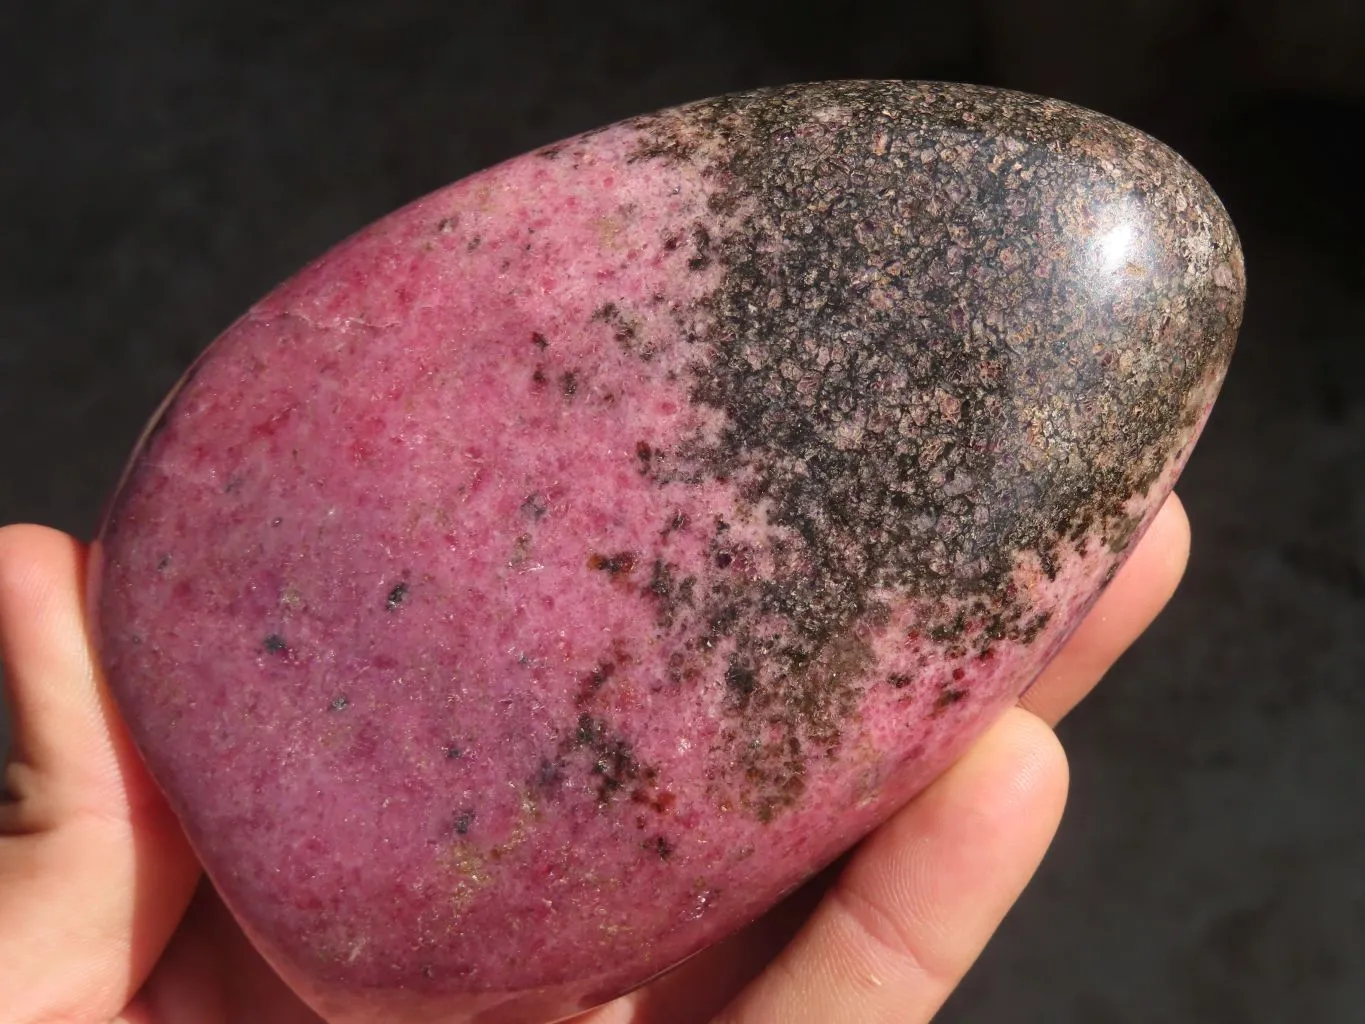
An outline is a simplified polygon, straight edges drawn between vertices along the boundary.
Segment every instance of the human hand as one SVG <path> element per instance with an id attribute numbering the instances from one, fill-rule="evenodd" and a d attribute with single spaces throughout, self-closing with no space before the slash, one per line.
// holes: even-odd
<path id="1" fill-rule="evenodd" d="M 93 661 L 84 612 L 85 549 L 74 539 L 41 526 L 0 528 L 0 651 L 15 729 L 0 816 L 0 1024 L 318 1024 L 318 1020 L 256 954 L 206 881 L 176 822 L 140 763 Z M 815 1024 L 928 1021 L 961 979 L 1035 870 L 1059 823 L 1067 785 L 1066 759 L 1051 728 L 1083 697 L 1164 606 L 1182 575 L 1189 545 L 1188 522 L 1173 495 L 1133 555 L 1065 648 L 1023 698 L 952 768 L 836 865 L 764 918 L 638 991 L 578 1018 L 574 1024 Z"/>

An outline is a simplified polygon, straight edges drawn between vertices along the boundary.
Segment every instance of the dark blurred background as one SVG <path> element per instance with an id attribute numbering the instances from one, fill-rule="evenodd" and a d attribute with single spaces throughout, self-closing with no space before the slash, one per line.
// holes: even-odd
<path id="1" fill-rule="evenodd" d="M 1243 232 L 1251 288 L 1245 330 L 1224 396 L 1180 489 L 1195 525 L 1189 578 L 1170 610 L 1062 731 L 1074 759 L 1073 795 L 1062 833 L 1040 876 L 941 1019 L 952 1022 L 1365 1022 L 1365 209 L 1357 146 L 1365 124 L 1365 8 L 1354 0 L 977 0 L 936 4 L 746 0 L 711 3 L 390 0 L 290 3 L 273 0 L 3 0 L 0 4 L 0 521 L 38 520 L 87 536 L 141 424 L 194 355 L 253 300 L 321 250 L 403 202 L 507 156 L 622 116 L 738 88 L 836 76 L 964 79 L 1056 95 L 1121 117 L 1170 142 L 1206 172 Z"/>

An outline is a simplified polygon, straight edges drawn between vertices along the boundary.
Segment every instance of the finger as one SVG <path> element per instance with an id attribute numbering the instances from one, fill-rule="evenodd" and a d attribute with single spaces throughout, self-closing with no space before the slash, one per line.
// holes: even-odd
<path id="1" fill-rule="evenodd" d="M 4 809 L 6 833 L 42 831 L 75 813 L 122 814 L 121 804 L 127 795 L 118 769 L 123 752 L 108 724 L 104 696 L 97 682 L 87 640 L 82 605 L 85 553 L 74 539 L 42 527 L 17 526 L 0 529 L 0 658 L 5 666 L 5 686 L 14 732 L 5 785 L 12 802 Z"/>
<path id="2" fill-rule="evenodd" d="M 1020 704 L 1054 726 L 1091 691 L 1105 673 L 1153 621 L 1173 595 L 1185 569 L 1190 551 L 1190 526 L 1183 506 L 1175 494 L 1171 494 L 1136 548 L 1068 642 L 1020 700 Z"/>
<path id="3" fill-rule="evenodd" d="M 8 1020 L 109 1020 L 117 1014 L 144 978 L 188 902 L 198 870 L 181 831 L 145 773 L 113 709 L 92 659 L 83 612 L 85 552 L 75 540 L 52 530 L 26 526 L 0 529 L 0 657 L 4 661 L 6 693 L 14 716 L 14 745 L 6 772 L 7 799 L 0 805 L 0 987 Z"/>
<path id="4" fill-rule="evenodd" d="M 795 940 L 717 1019 L 724 1024 L 918 1024 L 929 1020 L 962 977 L 1035 870 L 1060 821 L 1067 783 L 1066 761 L 1057 740 L 1045 723 L 1022 709 L 1012 708 L 960 761 L 864 843 Z"/>

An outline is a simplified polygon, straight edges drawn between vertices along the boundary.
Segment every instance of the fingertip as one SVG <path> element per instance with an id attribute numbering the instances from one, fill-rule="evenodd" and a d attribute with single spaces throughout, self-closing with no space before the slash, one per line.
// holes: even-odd
<path id="1" fill-rule="evenodd" d="M 980 835 L 1009 837 L 999 845 L 1022 856 L 1025 850 L 1033 850 L 1041 857 L 1059 824 L 1069 788 L 1069 766 L 1065 752 L 1053 729 L 1043 720 L 1023 708 L 1011 707 L 982 735 L 966 753 L 915 800 L 883 827 L 888 845 L 901 846 L 915 834 L 963 827 L 965 821 Z"/>
<path id="2" fill-rule="evenodd" d="M 1054 726 L 1086 696 L 1126 650 L 1147 629 L 1173 597 L 1187 566 L 1191 543 L 1189 520 L 1181 500 L 1172 492 L 1116 576 L 1059 653 L 1023 695 L 1019 704 Z"/>
<path id="3" fill-rule="evenodd" d="M 1010 708 L 968 757 L 989 758 L 994 762 L 990 769 L 998 773 L 1006 782 L 1007 791 L 1015 805 L 1045 812 L 1045 818 L 1059 822 L 1069 788 L 1069 763 L 1063 747 L 1055 732 L 1047 722 L 1023 708 Z"/>
<path id="4" fill-rule="evenodd" d="M 1145 557 L 1151 561 L 1153 576 L 1162 580 L 1165 599 L 1160 603 L 1164 605 L 1176 589 L 1188 565 L 1192 546 L 1191 524 L 1183 503 L 1176 493 L 1172 492 L 1155 518 L 1141 546 L 1145 549 Z M 1139 552 L 1135 551 L 1134 558 L 1138 558 Z"/>
<path id="5" fill-rule="evenodd" d="M 86 549 L 79 541 L 67 534 L 47 527 L 28 524 L 0 526 L 0 627 L 10 626 L 0 633 L 0 642 L 7 645 L 0 652 L 9 662 L 17 655 L 9 649 L 17 638 L 12 624 L 16 622 L 27 624 L 36 621 L 48 626 L 53 615 L 62 616 L 70 610 L 62 599 L 64 588 L 73 581 L 78 592 L 83 581 Z"/>
<path id="6" fill-rule="evenodd" d="M 84 545 L 74 537 L 56 529 L 38 524 L 20 523 L 0 526 L 0 576 L 20 576 L 34 571 L 54 559 L 84 558 Z"/>

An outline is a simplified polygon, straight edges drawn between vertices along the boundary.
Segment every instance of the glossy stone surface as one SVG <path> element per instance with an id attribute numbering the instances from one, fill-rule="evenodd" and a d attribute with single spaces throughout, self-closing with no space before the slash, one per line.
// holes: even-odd
<path id="1" fill-rule="evenodd" d="M 230 906 L 284 978 L 333 1021 L 541 1021 L 563 1016 L 624 991 L 753 918 L 922 788 L 1038 673 L 1088 608 L 1169 490 L 1210 408 L 1235 340 L 1245 285 L 1236 235 L 1206 183 L 1167 148 L 1113 120 L 1057 102 L 976 87 L 839 82 L 726 97 L 626 122 L 513 160 L 425 198 L 351 238 L 254 307 L 194 366 L 142 442 L 105 522 L 94 598 L 104 663 L 135 738 Z"/>

